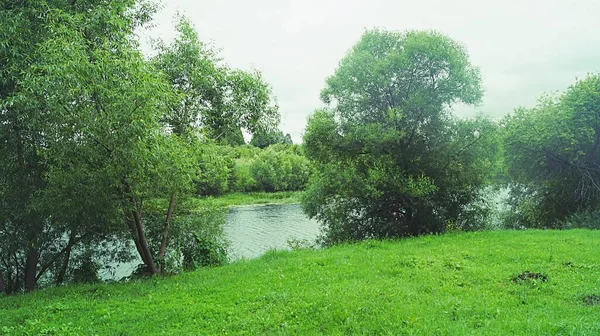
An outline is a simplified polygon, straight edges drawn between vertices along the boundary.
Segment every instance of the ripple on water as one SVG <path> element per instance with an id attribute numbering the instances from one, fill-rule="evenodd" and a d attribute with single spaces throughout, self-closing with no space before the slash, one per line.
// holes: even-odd
<path id="1" fill-rule="evenodd" d="M 299 204 L 286 204 L 284 205 L 271 205 L 240 207 L 230 209 L 225 227 L 225 232 L 231 243 L 233 259 L 258 257 L 270 249 L 289 249 L 287 242 L 290 239 L 305 239 L 313 243 L 319 232 L 320 227 L 317 221 L 309 219 L 302 211 Z"/>

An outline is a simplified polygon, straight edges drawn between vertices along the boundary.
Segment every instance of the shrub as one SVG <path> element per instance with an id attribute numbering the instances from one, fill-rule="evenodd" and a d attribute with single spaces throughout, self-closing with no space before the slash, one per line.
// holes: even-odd
<path id="1" fill-rule="evenodd" d="M 234 154 L 228 147 L 212 145 L 202 145 L 198 158 L 198 174 L 196 178 L 196 193 L 199 195 L 220 195 L 229 191 L 230 181 L 235 164 L 233 157 Z"/>
<path id="2" fill-rule="evenodd" d="M 305 188 L 311 173 L 311 167 L 309 161 L 304 156 L 285 150 L 279 151 L 272 146 L 259 154 L 251 164 L 250 170 L 259 190 L 263 190 L 268 192 L 301 190 Z"/>
<path id="3" fill-rule="evenodd" d="M 168 246 L 166 250 L 170 252 L 157 262 L 162 266 L 163 272 L 173 274 L 203 266 L 213 266 L 225 264 L 228 260 L 227 251 L 229 245 L 224 232 L 224 227 L 226 219 L 226 209 L 218 206 L 204 205 L 200 208 L 185 201 L 177 205 L 177 211 L 171 221 L 169 228 L 169 235 Z M 165 209 L 148 205 L 146 212 L 146 225 L 149 232 L 149 237 L 160 237 L 163 229 Z M 158 251 L 159 241 L 150 241 L 153 251 Z"/>
<path id="4" fill-rule="evenodd" d="M 250 162 L 245 161 L 238 159 L 233 170 L 233 174 L 232 178 L 233 182 L 231 184 L 233 191 L 246 192 L 257 191 L 257 183 L 252 174 Z"/>

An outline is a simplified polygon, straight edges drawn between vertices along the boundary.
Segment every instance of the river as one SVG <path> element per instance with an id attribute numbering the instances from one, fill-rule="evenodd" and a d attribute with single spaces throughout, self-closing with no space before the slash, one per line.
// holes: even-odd
<path id="1" fill-rule="evenodd" d="M 248 258 L 256 258 L 270 249 L 289 249 L 288 239 L 306 240 L 313 244 L 321 228 L 317 221 L 309 219 L 302 211 L 300 205 L 295 204 L 279 205 L 248 206 L 231 208 L 228 213 L 225 228 L 226 235 L 231 242 L 231 259 Z"/>

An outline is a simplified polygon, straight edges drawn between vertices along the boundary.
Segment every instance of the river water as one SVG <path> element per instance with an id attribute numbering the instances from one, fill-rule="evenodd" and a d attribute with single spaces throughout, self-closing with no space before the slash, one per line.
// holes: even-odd
<path id="1" fill-rule="evenodd" d="M 231 259 L 248 258 L 254 258 L 260 256 L 270 249 L 289 249 L 288 240 L 306 240 L 310 243 L 314 243 L 320 229 L 320 225 L 317 221 L 309 219 L 302 211 L 300 205 L 295 204 L 279 205 L 248 206 L 231 208 L 228 213 L 225 228 L 226 235 L 231 242 Z"/>
<path id="2" fill-rule="evenodd" d="M 320 231 L 320 226 L 317 221 L 309 219 L 302 211 L 300 205 L 296 204 L 245 206 L 229 208 L 224 229 L 226 236 L 230 242 L 230 257 L 232 261 L 244 258 L 249 259 L 258 257 L 270 249 L 289 249 L 288 240 L 305 240 L 310 244 L 314 243 Z M 137 259 L 128 263 L 111 263 L 108 269 L 99 271 L 101 278 L 107 280 L 117 280 L 129 275 L 141 261 Z"/>

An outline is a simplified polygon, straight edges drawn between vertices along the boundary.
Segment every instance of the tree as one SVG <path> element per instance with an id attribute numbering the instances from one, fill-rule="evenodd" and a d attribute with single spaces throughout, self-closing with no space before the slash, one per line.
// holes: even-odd
<path id="1" fill-rule="evenodd" d="M 79 26 L 70 30 L 86 36 L 91 45 L 100 40 L 112 41 L 123 37 L 115 27 L 127 27 L 131 29 L 142 24 L 150 8 L 141 4 L 138 8 L 135 1 L 110 1 L 98 6 L 92 1 L 49 1 L 7 1 L 0 4 L 0 35 L 3 41 L 0 45 L 0 57 L 3 61 L 0 70 L 0 155 L 4 158 L 0 164 L 0 187 L 3 195 L 0 211 L 0 260 L 0 273 L 4 274 L 4 292 L 15 292 L 22 289 L 31 290 L 35 288 L 39 279 L 60 259 L 67 259 L 74 245 L 82 240 L 83 236 L 72 227 L 75 223 L 58 223 L 48 210 L 43 204 L 40 191 L 47 189 L 46 174 L 52 169 L 46 157 L 50 147 L 63 141 L 56 131 L 57 125 L 64 125 L 61 113 L 47 102 L 58 92 L 42 88 L 42 82 L 47 79 L 44 69 L 52 67 L 50 50 L 68 33 L 69 22 L 77 18 Z M 103 21 L 107 12 L 118 18 L 108 25 Z M 69 51 L 73 46 L 67 45 Z"/>
<path id="2" fill-rule="evenodd" d="M 504 120 L 504 128 L 505 158 L 507 173 L 510 179 L 513 220 L 524 226 L 535 227 L 557 227 L 561 225 L 561 221 L 576 213 L 597 210 L 600 202 L 600 75 L 589 75 L 584 79 L 578 81 L 560 95 L 541 97 L 534 109 L 519 108 Z"/>
<path id="3" fill-rule="evenodd" d="M 169 102 L 176 100 L 168 83 L 145 61 L 132 37 L 134 29 L 147 22 L 154 7 L 143 1 L 48 1 L 2 3 L 0 34 L 4 42 L 0 44 L 0 55 L 3 61 L 0 89 L 0 151 L 4 159 L 0 164 L 0 192 L 3 196 L 0 211 L 0 275 L 4 292 L 35 289 L 38 281 L 52 269 L 56 284 L 62 282 L 73 252 L 78 244 L 85 243 L 94 249 L 101 240 L 116 239 L 123 235 L 123 218 L 139 253 L 151 274 L 161 271 L 154 261 L 164 253 L 172 207 L 167 211 L 162 238 L 147 239 L 142 219 L 144 200 L 171 195 L 187 188 L 191 179 L 191 166 L 185 141 L 165 131 L 161 119 L 167 114 Z M 154 253 L 149 245 L 156 241 L 158 253 Z"/>
<path id="4" fill-rule="evenodd" d="M 262 131 L 254 134 L 250 142 L 251 145 L 261 148 L 265 148 L 275 144 L 293 144 L 293 142 L 290 134 L 285 134 L 280 130 L 268 130 Z"/>
<path id="5" fill-rule="evenodd" d="M 61 139 L 60 144 L 49 149 L 48 161 L 63 174 L 68 174 L 65 180 L 52 173 L 48 178 L 50 186 L 59 188 L 62 194 L 69 192 L 71 178 L 83 176 L 85 181 L 108 187 L 103 194 L 96 196 L 111 204 L 113 211 L 122 214 L 135 246 L 149 274 L 158 274 L 161 270 L 155 259 L 163 258 L 167 242 L 169 225 L 176 195 L 190 187 L 192 172 L 192 162 L 186 146 L 186 141 L 175 134 L 168 134 L 160 120 L 167 113 L 169 104 L 174 98 L 168 84 L 142 56 L 127 34 L 120 40 L 92 43 L 87 35 L 78 33 L 76 29 L 79 23 L 76 16 L 69 24 L 62 39 L 54 39 L 47 50 L 49 61 L 43 68 L 45 72 L 44 80 L 33 83 L 39 85 L 36 91 L 46 90 L 55 94 L 45 100 L 56 111 L 62 111 L 63 124 L 56 125 Z M 144 202 L 151 198 L 169 198 L 169 204 L 165 216 L 164 230 L 161 238 L 148 237 L 143 218 Z"/>
<path id="6" fill-rule="evenodd" d="M 481 190 L 488 180 L 490 170 L 495 162 L 493 154 L 498 141 L 495 124 L 482 117 L 469 120 L 458 119 L 449 113 L 451 106 L 456 103 L 475 104 L 482 96 L 479 71 L 469 63 L 468 55 L 462 46 L 442 34 L 429 32 L 410 32 L 402 33 L 375 30 L 367 31 L 341 62 L 334 75 L 327 79 L 327 85 L 321 94 L 323 101 L 331 105 L 330 109 L 316 111 L 309 121 L 304 137 L 307 156 L 317 164 L 316 173 L 309 186 L 304 201 L 304 208 L 310 216 L 319 219 L 324 226 L 326 244 L 370 238 L 396 237 L 444 231 L 447 225 L 466 220 L 470 204 L 481 198 Z"/>
<path id="7" fill-rule="evenodd" d="M 164 117 L 176 134 L 200 132 L 207 138 L 223 143 L 233 145 L 244 144 L 242 129 L 252 134 L 276 126 L 279 121 L 278 107 L 273 100 L 271 90 L 258 71 L 248 72 L 230 69 L 221 64 L 216 51 L 210 46 L 200 42 L 196 31 L 186 18 L 179 16 L 176 27 L 178 35 L 171 44 L 160 41 L 157 45 L 158 53 L 152 60 L 154 65 L 164 73 L 179 97 L 171 106 L 170 112 Z"/>

